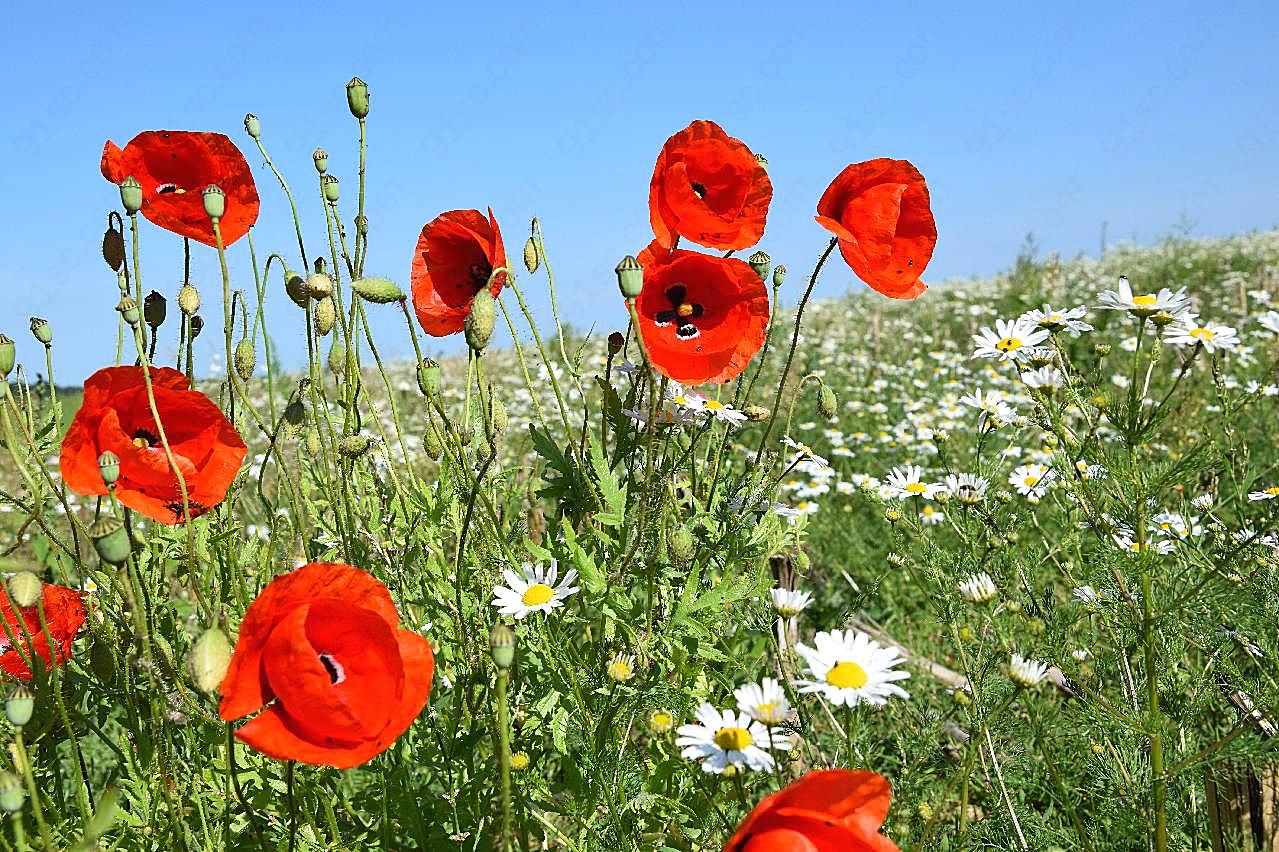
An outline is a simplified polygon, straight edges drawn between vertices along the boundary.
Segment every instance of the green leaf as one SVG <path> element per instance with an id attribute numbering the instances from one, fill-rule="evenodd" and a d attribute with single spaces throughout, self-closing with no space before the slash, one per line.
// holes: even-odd
<path id="1" fill-rule="evenodd" d="M 624 523 L 627 503 L 627 486 L 621 483 L 616 475 L 611 469 L 600 445 L 594 441 L 589 442 L 590 459 L 606 510 L 596 514 L 595 518 L 604 526 L 619 527 Z"/>

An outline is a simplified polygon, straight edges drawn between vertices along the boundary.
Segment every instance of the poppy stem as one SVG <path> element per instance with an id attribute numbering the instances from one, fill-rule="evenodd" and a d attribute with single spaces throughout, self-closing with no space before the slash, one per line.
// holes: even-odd
<path id="1" fill-rule="evenodd" d="M 297 818 L 294 788 L 294 773 L 295 761 L 289 759 L 286 764 L 287 803 L 289 818 L 289 841 L 288 846 L 289 852 L 293 852 L 296 848 L 297 828 Z"/>
<path id="2" fill-rule="evenodd" d="M 306 253 L 297 209 L 294 198 L 286 181 L 275 165 L 262 143 L 259 135 L 254 137 L 258 149 L 260 153 L 280 184 L 288 200 L 292 215 L 301 259 L 304 268 L 310 268 Z"/>
<path id="3" fill-rule="evenodd" d="M 498 669 L 495 694 L 496 712 L 496 722 L 498 730 L 501 798 L 501 807 L 502 811 L 500 833 L 495 849 L 504 852 L 510 847 L 512 817 L 511 794 L 511 780 L 510 719 L 507 688 L 510 674 L 508 669 Z"/>

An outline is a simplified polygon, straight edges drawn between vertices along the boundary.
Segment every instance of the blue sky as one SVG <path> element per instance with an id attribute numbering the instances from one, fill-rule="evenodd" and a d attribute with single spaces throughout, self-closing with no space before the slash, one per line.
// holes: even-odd
<path id="1" fill-rule="evenodd" d="M 792 270 L 791 300 L 827 236 L 811 219 L 823 187 L 846 164 L 882 155 L 912 160 L 928 179 L 941 238 L 926 281 L 1008 267 L 1028 231 L 1044 250 L 1096 253 L 1103 221 L 1111 239 L 1150 241 L 1171 233 L 1225 234 L 1279 225 L 1279 66 L 1279 5 L 1191 3 L 953 4 L 752 3 L 642 4 L 375 3 L 332 15 L 316 4 L 220 3 L 214 12 L 144 1 L 111 8 L 20 4 L 10 11 L 0 47 L 8 83 L 0 159 L 6 166 L 0 192 L 0 328 L 19 342 L 21 358 L 34 365 L 43 359 L 25 327 L 32 313 L 53 322 L 59 382 L 77 381 L 114 357 L 114 277 L 97 254 L 107 212 L 119 198 L 97 171 L 102 144 L 148 129 L 220 130 L 237 140 L 255 170 L 264 207 L 254 238 L 259 254 L 296 251 L 286 204 L 240 125 L 245 111 L 261 116 L 267 147 L 299 194 L 310 243 L 324 240 L 310 151 L 322 145 L 349 201 L 355 190 L 356 125 L 346 109 L 342 84 L 357 73 L 372 91 L 368 184 L 372 230 L 368 270 L 406 283 L 414 242 L 422 225 L 444 209 L 493 206 L 516 258 L 533 214 L 543 223 L 563 313 L 576 326 L 610 330 L 624 321 L 611 270 L 618 259 L 648 242 L 647 185 L 660 144 L 694 118 L 712 118 L 769 160 L 775 195 L 762 247 Z M 144 286 L 174 295 L 181 278 L 180 242 L 149 225 L 143 232 Z M 219 349 L 216 256 L 197 246 L 193 276 L 209 307 L 208 351 Z M 293 307 L 276 291 L 267 304 L 286 364 L 296 364 L 303 349 Z M 408 354 L 407 339 L 389 307 L 377 323 L 386 353 Z M 846 267 L 831 264 L 817 292 L 836 295 L 857 284 Z M 246 242 L 232 249 L 233 285 L 251 289 Z M 536 310 L 547 314 L 542 284 L 526 283 Z M 435 351 L 455 351 L 460 341 L 442 341 Z"/>

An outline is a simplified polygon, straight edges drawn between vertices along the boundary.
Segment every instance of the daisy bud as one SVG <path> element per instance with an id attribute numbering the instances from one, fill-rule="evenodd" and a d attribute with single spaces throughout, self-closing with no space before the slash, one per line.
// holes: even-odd
<path id="1" fill-rule="evenodd" d="M 924 821 L 927 821 L 931 819 L 934 813 L 933 808 L 926 802 L 921 802 L 917 805 L 916 812 L 919 818 Z"/>
<path id="2" fill-rule="evenodd" d="M 232 649 L 227 637 L 220 629 L 211 628 L 203 632 L 193 646 L 188 661 L 188 665 L 196 685 L 201 691 L 210 694 L 216 691 L 224 679 L 230 662 Z"/>
<path id="3" fill-rule="evenodd" d="M 1103 357 L 1107 355 L 1111 352 L 1112 348 L 1111 344 L 1102 343 L 1098 343 L 1093 346 L 1094 353 Z"/>
<path id="4" fill-rule="evenodd" d="M 819 385 L 818 404 L 818 410 L 822 417 L 828 420 L 834 419 L 838 413 L 837 400 L 835 393 L 824 383 Z"/>
<path id="5" fill-rule="evenodd" d="M 510 758 L 510 766 L 513 771 L 520 772 L 527 770 L 530 764 L 530 758 L 527 752 L 521 750 L 513 753 Z"/>
<path id="6" fill-rule="evenodd" d="M 314 323 L 317 333 L 321 336 L 327 336 L 336 323 L 336 307 L 332 297 L 325 297 L 316 303 L 314 314 Z"/>
<path id="7" fill-rule="evenodd" d="M 674 719 L 672 715 L 669 711 L 662 709 L 656 709 L 650 715 L 648 721 L 648 726 L 651 732 L 656 735 L 662 735 L 670 732 L 674 726 Z"/>
<path id="8" fill-rule="evenodd" d="M 209 184 L 201 192 L 205 213 L 212 220 L 219 220 L 225 215 L 225 194 L 216 184 Z"/>
<path id="9" fill-rule="evenodd" d="M 309 293 L 306 279 L 296 272 L 286 269 L 285 274 L 285 285 L 286 293 L 293 302 L 299 307 L 305 309 L 309 303 Z"/>
<path id="10" fill-rule="evenodd" d="M 667 554 L 672 564 L 679 565 L 684 565 L 691 561 L 696 551 L 696 541 L 689 531 L 681 527 L 671 532 L 667 539 Z"/>
<path id="11" fill-rule="evenodd" d="M 467 343 L 473 351 L 482 352 L 487 346 L 494 327 L 496 314 L 496 305 L 495 300 L 490 290 L 483 288 L 476 293 L 471 308 L 464 321 L 464 332 Z"/>
<path id="12" fill-rule="evenodd" d="M 245 115 L 244 126 L 247 133 L 255 140 L 260 139 L 261 127 L 258 117 L 251 113 Z"/>
<path id="13" fill-rule="evenodd" d="M 104 260 L 113 271 L 121 272 L 125 257 L 125 246 L 123 234 L 112 225 L 108 227 L 104 235 L 102 245 L 102 255 Z"/>
<path id="14" fill-rule="evenodd" d="M 891 509 L 891 508 L 885 511 L 884 516 L 889 523 L 894 524 L 900 521 L 902 517 L 901 512 L 896 509 Z"/>
<path id="15" fill-rule="evenodd" d="M 4 380 L 12 370 L 15 364 L 16 356 L 16 351 L 14 341 L 6 335 L 0 332 L 0 380 Z"/>
<path id="16" fill-rule="evenodd" d="M 540 265 L 540 259 L 535 240 L 530 236 L 526 241 L 523 251 L 523 258 L 526 269 L 531 274 L 535 273 L 538 269 Z"/>
<path id="17" fill-rule="evenodd" d="M 323 272 L 315 272 L 308 276 L 305 283 L 306 293 L 312 298 L 318 301 L 331 295 L 334 288 L 334 284 L 332 278 Z"/>
<path id="18" fill-rule="evenodd" d="M 185 284 L 179 291 L 177 300 L 180 311 L 187 316 L 192 316 L 198 311 L 201 303 L 199 292 L 195 287 L 189 284 Z"/>
<path id="19" fill-rule="evenodd" d="M 972 699 L 966 689 L 956 689 L 953 694 L 953 701 L 958 705 L 962 707 L 969 707 L 972 703 Z"/>
<path id="20" fill-rule="evenodd" d="M 21 779 L 14 772 L 0 771 L 0 810 L 10 813 L 16 813 L 22 809 L 25 797 Z"/>
<path id="21" fill-rule="evenodd" d="M 32 717 L 34 709 L 34 697 L 24 684 L 18 684 L 10 692 L 5 701 L 5 713 L 11 724 L 18 728 L 25 726 Z"/>
<path id="22" fill-rule="evenodd" d="M 388 279 L 377 277 L 369 277 L 356 280 L 351 285 L 354 292 L 362 298 L 375 304 L 386 304 L 404 299 L 404 294 L 400 287 Z"/>
<path id="23" fill-rule="evenodd" d="M 357 215 L 354 220 L 357 234 L 361 236 L 367 236 L 369 229 L 369 222 L 367 217 L 363 215 Z"/>
<path id="24" fill-rule="evenodd" d="M 419 365 L 416 372 L 419 389 L 424 396 L 430 397 L 439 393 L 441 372 L 439 363 L 429 357 L 423 359 Z"/>
<path id="25" fill-rule="evenodd" d="M 643 281 L 643 269 L 634 256 L 626 255 L 615 269 L 621 293 L 625 299 L 636 299 L 641 292 Z"/>
<path id="26" fill-rule="evenodd" d="M 113 452 L 108 450 L 99 455 L 98 460 L 99 470 L 105 484 L 110 488 L 114 485 L 118 478 L 120 470 L 120 458 Z"/>
<path id="27" fill-rule="evenodd" d="M 367 84 L 358 77 L 353 77 L 346 87 L 347 103 L 352 115 L 358 119 L 363 119 L 368 115 L 370 106 L 369 101 L 369 94 Z"/>
<path id="28" fill-rule="evenodd" d="M 609 355 L 617 355 L 624 347 L 625 343 L 625 339 L 622 333 L 615 331 L 610 333 L 607 339 L 607 344 Z"/>
<path id="29" fill-rule="evenodd" d="M 1167 311 L 1160 311 L 1150 318 L 1152 323 L 1158 327 L 1162 328 L 1176 321 L 1176 317 Z"/>
<path id="30" fill-rule="evenodd" d="M 345 437 L 338 443 L 338 450 L 341 455 L 352 460 L 357 459 L 366 453 L 371 443 L 371 438 L 365 435 L 358 434 Z"/>
<path id="31" fill-rule="evenodd" d="M 341 374 L 345 371 L 347 353 L 346 348 L 342 342 L 335 337 L 328 354 L 327 365 L 330 372 L 336 376 Z"/>
<path id="32" fill-rule="evenodd" d="M 189 328 L 190 338 L 193 342 L 199 336 L 203 329 L 204 325 L 204 321 L 202 317 L 196 315 L 189 318 Z"/>
<path id="33" fill-rule="evenodd" d="M 970 627 L 966 625 L 959 628 L 958 635 L 961 640 L 966 642 L 972 640 L 974 635 Z"/>
<path id="34" fill-rule="evenodd" d="M 19 571 L 10 578 L 7 584 L 9 596 L 18 607 L 25 608 L 33 606 L 41 599 L 43 587 L 41 580 L 33 573 L 29 571 Z"/>
<path id="35" fill-rule="evenodd" d="M 768 277 L 771 267 L 771 257 L 766 253 L 762 251 L 756 251 L 748 258 L 748 263 L 762 281 L 766 281 Z"/>
<path id="36" fill-rule="evenodd" d="M 127 213 L 131 216 L 135 215 L 141 208 L 143 203 L 143 195 L 140 183 L 133 176 L 129 176 L 119 185 L 121 202 Z"/>
<path id="37" fill-rule="evenodd" d="M 326 201 L 332 204 L 336 204 L 340 196 L 340 187 L 338 178 L 332 175 L 326 174 L 321 179 L 323 194 Z"/>
<path id="38" fill-rule="evenodd" d="M 995 498 L 999 503 L 1008 504 L 1013 500 L 1013 495 L 1009 492 L 1005 490 L 1000 490 L 995 493 Z"/>
<path id="39" fill-rule="evenodd" d="M 41 343 L 47 347 L 51 345 L 52 339 L 52 330 L 47 320 L 37 317 L 30 317 L 30 329 L 34 337 Z"/>
<path id="40" fill-rule="evenodd" d="M 742 410 L 749 422 L 761 422 L 767 419 L 770 413 L 769 409 L 759 405 L 752 404 L 744 407 Z"/>
<path id="41" fill-rule="evenodd" d="M 737 766 L 733 764 L 727 764 L 721 772 L 723 778 L 732 778 L 738 775 L 739 771 Z"/>
<path id="42" fill-rule="evenodd" d="M 251 340 L 247 338 L 243 338 L 237 343 L 233 353 L 233 362 L 235 371 L 242 381 L 247 382 L 252 376 L 256 367 L 256 355 L 255 348 Z"/>
<path id="43" fill-rule="evenodd" d="M 489 641 L 491 654 L 495 665 L 498 669 L 504 671 L 510 669 L 513 663 L 517 639 L 513 631 L 503 623 L 497 622 L 490 633 Z"/>
<path id="44" fill-rule="evenodd" d="M 322 148 L 317 148 L 313 153 L 313 160 L 315 167 L 320 175 L 324 175 L 327 171 L 328 163 L 328 153 Z"/>
<path id="45" fill-rule="evenodd" d="M 132 297 L 126 295 L 121 298 L 116 307 L 117 312 L 119 312 L 127 324 L 135 328 L 139 323 L 141 319 L 137 304 Z"/>
<path id="46" fill-rule="evenodd" d="M 774 288 L 780 288 L 782 285 L 786 276 L 787 272 L 785 265 L 779 264 L 773 269 L 772 278 L 772 284 Z"/>
<path id="47" fill-rule="evenodd" d="M 438 431 L 432 426 L 428 425 L 422 439 L 422 443 L 423 449 L 429 458 L 434 461 L 438 461 L 442 454 L 443 446 Z"/>
<path id="48" fill-rule="evenodd" d="M 163 295 L 157 291 L 153 290 L 144 298 L 143 309 L 143 316 L 146 323 L 154 329 L 163 324 L 167 315 L 167 301 Z"/>
<path id="49" fill-rule="evenodd" d="M 126 562 L 132 550 L 132 544 L 122 522 L 116 518 L 108 516 L 102 518 L 89 527 L 88 532 L 96 552 L 103 561 L 113 565 L 120 565 Z"/>

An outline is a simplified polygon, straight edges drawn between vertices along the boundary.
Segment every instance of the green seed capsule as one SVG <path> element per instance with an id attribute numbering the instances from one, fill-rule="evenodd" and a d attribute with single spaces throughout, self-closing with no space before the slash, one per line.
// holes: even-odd
<path id="1" fill-rule="evenodd" d="M 771 257 L 766 253 L 762 251 L 756 251 L 748 258 L 748 263 L 762 281 L 766 281 L 768 277 L 771 267 Z"/>
<path id="2" fill-rule="evenodd" d="M 122 205 L 129 216 L 135 215 L 141 208 L 143 203 L 143 193 L 140 183 L 132 176 L 128 176 L 119 186 Z"/>
<path id="3" fill-rule="evenodd" d="M 96 551 L 102 560 L 110 564 L 117 565 L 125 563 L 132 551 L 132 545 L 128 533 L 119 519 L 107 516 L 102 518 L 91 526 L 88 531 Z"/>
<path id="4" fill-rule="evenodd" d="M 141 320 L 140 312 L 136 303 L 132 297 L 126 295 L 121 298 L 116 307 L 117 310 L 128 325 L 136 328 Z"/>
<path id="5" fill-rule="evenodd" d="M 368 115 L 370 107 L 368 85 L 358 77 L 353 77 L 346 87 L 346 94 L 349 109 L 353 116 L 359 119 L 363 119 Z"/>
<path id="6" fill-rule="evenodd" d="M 8 771 L 0 771 L 0 810 L 10 813 L 16 813 L 22 809 L 24 801 L 24 792 L 21 779 L 13 773 Z"/>
<path id="7" fill-rule="evenodd" d="M 234 369 L 241 380 L 247 382 L 252 376 L 256 367 L 256 352 L 252 340 L 243 337 L 236 345 L 233 354 Z"/>
<path id="8" fill-rule="evenodd" d="M 333 175 L 326 174 L 321 178 L 321 183 L 324 197 L 327 202 L 334 204 L 338 201 L 340 194 L 339 180 Z"/>
<path id="9" fill-rule="evenodd" d="M 99 470 L 104 482 L 109 488 L 113 487 L 118 479 L 120 471 L 120 458 L 113 452 L 108 450 L 99 455 L 98 460 Z"/>
<path id="10" fill-rule="evenodd" d="M 211 694 L 218 689 L 225 677 L 232 654 L 231 646 L 225 634 L 217 628 L 211 628 L 203 632 L 193 646 L 188 661 L 188 665 L 196 685 L 202 692 Z"/>
<path id="11" fill-rule="evenodd" d="M 255 140 L 260 139 L 261 129 L 260 120 L 254 114 L 250 113 L 245 115 L 244 124 L 246 132 Z"/>
<path id="12" fill-rule="evenodd" d="M 492 658 L 497 668 L 504 671 L 510 669 L 513 664 L 517 639 L 513 631 L 503 623 L 499 622 L 492 629 L 489 639 Z"/>
<path id="13" fill-rule="evenodd" d="M 324 175 L 327 171 L 328 165 L 328 153 L 322 148 L 317 148 L 313 153 L 313 162 L 317 171 L 320 175 Z"/>
<path id="14" fill-rule="evenodd" d="M 5 713 L 11 724 L 18 728 L 25 726 L 31 720 L 34 710 L 34 697 L 24 684 L 18 684 L 10 692 L 5 701 Z"/>
<path id="15" fill-rule="evenodd" d="M 6 335 L 0 332 L 0 380 L 7 379 L 15 364 L 16 356 L 16 348 L 13 340 Z"/>
<path id="16" fill-rule="evenodd" d="M 787 274 L 787 270 L 785 265 L 779 264 L 773 269 L 772 280 L 772 284 L 774 288 L 780 288 L 782 285 Z"/>
<path id="17" fill-rule="evenodd" d="M 464 321 L 464 333 L 467 343 L 473 351 L 482 352 L 487 346 L 495 325 L 496 311 L 496 302 L 490 290 L 484 288 L 477 292 L 472 303 L 471 308 Z"/>
<path id="18" fill-rule="evenodd" d="M 376 277 L 369 277 L 356 280 L 351 285 L 353 291 L 363 299 L 376 304 L 387 304 L 404 298 L 404 294 L 400 287 L 388 279 Z"/>
<path id="19" fill-rule="evenodd" d="M 212 220 L 220 220 L 225 214 L 225 194 L 217 185 L 209 184 L 201 192 L 205 213 Z"/>
<path id="20" fill-rule="evenodd" d="M 47 320 L 37 317 L 30 317 L 30 329 L 33 335 L 39 342 L 47 347 L 51 345 L 52 339 L 52 329 Z"/>
<path id="21" fill-rule="evenodd" d="M 26 608 L 34 606 L 40 601 L 43 591 L 43 583 L 35 574 L 29 571 L 19 571 L 8 580 L 7 587 L 9 595 L 16 606 Z"/>
<path id="22" fill-rule="evenodd" d="M 637 298 L 642 290 L 643 280 L 643 269 L 634 256 L 626 255 L 618 265 L 615 270 L 618 280 L 620 291 L 624 298 L 631 299 Z"/>

